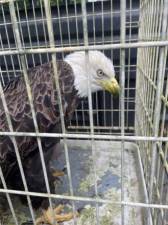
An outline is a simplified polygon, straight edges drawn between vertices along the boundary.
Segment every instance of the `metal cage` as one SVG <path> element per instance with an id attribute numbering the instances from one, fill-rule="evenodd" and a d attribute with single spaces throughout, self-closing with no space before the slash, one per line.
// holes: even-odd
<path id="1" fill-rule="evenodd" d="M 36 216 L 31 203 L 31 196 L 39 196 L 48 198 L 52 209 L 54 200 L 69 200 L 74 213 L 81 203 L 83 209 L 79 218 L 75 218 L 70 224 L 86 225 L 95 224 L 105 225 L 116 224 L 135 224 L 168 225 L 168 80 L 168 0 L 120 0 L 82 1 L 74 0 L 70 1 L 56 0 L 21 1 L 17 0 L 0 0 L 0 44 L 1 48 L 0 55 L 0 94 L 6 114 L 9 130 L 5 132 L 0 131 L 1 136 L 8 135 L 12 139 L 24 186 L 24 191 L 8 189 L 1 168 L 0 170 L 1 184 L 0 193 L 6 196 L 9 207 L 10 220 L 5 220 L 3 215 L 0 211 L 0 224 L 25 224 L 30 219 L 34 225 Z M 63 59 L 66 54 L 73 51 L 86 50 L 86 57 L 89 49 L 102 51 L 113 60 L 117 77 L 120 81 L 121 90 L 120 97 L 115 99 L 107 93 L 102 91 L 91 96 L 90 90 L 88 99 L 83 100 L 75 112 L 67 131 L 65 127 L 64 120 L 62 116 L 62 133 L 57 134 L 45 133 L 39 133 L 27 73 L 27 69 L 51 60 L 54 66 L 55 79 L 58 93 L 59 89 L 56 64 L 56 59 Z M 20 75 L 24 76 L 36 131 L 34 133 L 14 132 L 4 96 L 3 87 L 12 79 Z M 37 137 L 38 145 L 47 189 L 47 193 L 29 192 L 27 186 L 21 159 L 15 138 L 18 136 L 32 136 Z M 65 155 L 64 158 L 67 169 L 67 181 L 65 185 L 68 189 L 67 193 L 60 192 L 50 193 L 41 140 L 42 137 L 61 137 Z M 90 160 L 91 175 L 85 177 L 90 182 L 85 191 L 78 192 L 75 188 L 73 174 L 77 172 L 78 166 L 74 166 L 73 155 L 74 148 L 78 150 L 85 151 Z M 21 220 L 15 203 L 13 199 L 13 194 L 26 196 L 28 209 L 27 219 Z M 83 179 L 82 185 L 86 187 L 86 180 Z M 83 160 L 79 156 L 77 165 Z M 117 186 L 114 181 L 117 173 Z M 110 186 L 110 193 L 105 187 Z M 101 182 L 105 182 L 105 186 L 101 186 Z M 60 111 L 62 109 L 60 99 Z M 104 168 L 105 163 L 109 165 Z"/>

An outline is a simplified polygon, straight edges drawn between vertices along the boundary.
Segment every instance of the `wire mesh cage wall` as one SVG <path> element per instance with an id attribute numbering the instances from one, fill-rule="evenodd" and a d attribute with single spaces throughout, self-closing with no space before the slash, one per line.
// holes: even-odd
<path id="1" fill-rule="evenodd" d="M 18 164 L 23 182 L 24 190 L 12 190 L 6 183 L 6 178 L 0 168 L 1 186 L 0 191 L 8 204 L 8 216 L 0 215 L 1 224 L 25 224 L 30 220 L 35 224 L 36 211 L 32 208 L 32 196 L 39 196 L 49 199 L 49 205 L 53 210 L 60 200 L 67 200 L 71 211 L 75 212 L 82 207 L 78 217 L 66 224 L 136 224 L 168 224 L 168 155 L 167 151 L 168 147 L 167 129 L 168 119 L 168 77 L 167 73 L 168 61 L 167 51 L 168 39 L 168 0 L 134 1 L 130 0 L 112 1 L 51 1 L 47 0 L 29 1 L 5 1 L 0 1 L 0 76 L 1 82 L 0 93 L 8 125 L 8 130 L 0 130 L 1 140 L 8 135 L 12 141 L 15 153 L 14 157 Z M 58 133 L 40 133 L 38 128 L 28 75 L 30 68 L 52 61 L 54 68 L 56 87 L 59 94 L 56 60 L 63 60 L 68 53 L 81 50 L 86 51 L 86 59 L 89 50 L 100 50 L 113 61 L 117 78 L 121 88 L 120 95 L 117 99 L 104 91 L 97 92 L 81 101 L 66 129 L 63 115 L 61 119 L 62 130 Z M 24 77 L 31 108 L 35 130 L 30 133 L 24 132 L 17 132 L 13 129 L 12 122 L 5 99 L 5 88 L 20 77 Z M 30 191 L 28 187 L 24 171 L 24 162 L 18 148 L 18 137 L 24 136 L 37 137 L 39 160 L 41 164 L 46 187 L 46 193 L 42 193 L 38 190 Z M 60 160 L 66 166 L 67 174 L 61 184 L 59 183 L 55 193 L 51 193 L 46 169 L 43 142 L 45 137 L 50 138 L 60 137 L 63 156 L 53 162 L 53 168 Z M 26 195 L 28 209 L 21 213 L 22 205 L 16 209 L 19 201 L 15 196 Z M 62 110 L 61 99 L 59 99 L 59 110 Z"/>
<path id="2" fill-rule="evenodd" d="M 114 12 L 110 10 L 107 11 L 108 7 L 113 7 L 110 2 L 104 3 L 99 2 L 99 4 L 92 3 L 88 8 L 88 30 L 89 44 L 98 44 L 119 43 L 119 34 L 120 18 L 119 5 L 115 3 L 115 10 Z M 64 46 L 64 47 L 84 44 L 82 22 L 81 5 L 74 2 L 74 4 L 66 5 L 68 4 L 62 5 L 58 8 L 52 8 L 52 18 L 54 29 L 59 31 L 54 33 L 56 42 L 56 46 Z M 23 5 L 21 3 L 21 10 L 19 10 L 19 2 L 17 8 L 18 20 L 20 21 L 19 26 L 21 38 L 23 42 L 24 48 L 40 47 L 49 47 L 48 38 L 44 8 L 40 9 L 34 2 Z M 107 100 L 111 97 L 104 93 L 103 95 L 98 93 L 94 97 L 94 103 L 93 108 L 95 125 L 104 129 L 108 126 L 108 131 L 114 121 L 118 121 L 112 127 L 118 129 L 119 127 L 119 113 L 117 100 L 112 108 L 113 100 Z M 135 56 L 136 49 L 129 49 L 127 52 L 128 57 L 126 58 L 132 60 L 132 65 L 128 62 L 127 70 L 131 72 L 131 77 L 127 85 L 128 92 L 127 94 L 128 98 L 127 105 L 127 117 L 132 123 L 133 128 L 133 116 L 134 106 L 133 99 L 135 86 L 134 88 L 133 74 L 135 70 L 136 59 Z M 76 130 L 78 123 L 80 128 L 87 129 L 89 121 L 88 117 L 88 106 L 86 101 L 83 101 L 77 116 L 72 122 L 72 129 L 74 125 Z M 132 13 L 127 12 L 127 39 L 131 41 L 131 39 L 134 40 L 137 32 L 138 13 L 136 9 L 130 12 Z M 14 35 L 12 30 L 9 15 L 1 19 L 6 21 L 7 27 L 1 25 L 1 30 L 3 45 L 5 48 L 5 44 L 15 47 Z M 15 76 L 19 75 L 19 62 L 17 57 L 11 59 L 12 56 L 9 56 L 6 61 L 2 62 L 3 68 L 7 67 L 9 70 L 6 77 L 8 81 L 15 71 Z M 27 67 L 30 67 L 41 64 L 51 59 L 51 54 L 46 54 L 30 54 L 26 56 Z M 112 57 L 112 54 L 115 54 L 116 73 L 119 74 L 119 49 L 112 50 L 105 50 L 107 56 Z M 118 24 L 118 28 L 114 30 L 115 34 L 113 36 L 113 28 L 113 24 Z M 58 53 L 58 58 L 64 57 L 67 53 Z M 131 125 L 127 125 L 126 128 L 131 128 Z M 27 7 L 33 7 L 32 11 Z M 95 11 L 97 12 L 98 9 L 98 15 L 95 15 Z M 2 69 L 3 73 L 7 70 Z M 112 119 L 113 115 L 116 119 Z M 41 7 L 44 5 L 41 2 Z M 4 15 L 6 8 L 4 8 Z M 131 23 L 132 19 L 134 24 Z M 113 114 L 111 110 L 111 109 L 113 109 Z"/>
<path id="3" fill-rule="evenodd" d="M 137 76 L 137 84 L 136 88 L 137 98 L 137 115 L 136 119 L 137 123 L 137 135 L 159 137 L 167 137 L 167 89 L 168 91 L 167 82 L 168 75 L 167 72 L 167 47 L 158 48 L 157 46 L 153 48 L 138 49 Z M 154 142 L 147 141 L 139 143 L 142 155 L 142 159 L 144 167 L 144 174 L 149 197 L 149 201 L 167 205 L 167 199 L 166 195 L 167 189 L 167 157 L 166 142 L 162 141 Z M 167 40 L 167 5 L 164 6 L 163 2 L 152 7 L 153 6 L 142 1 L 141 5 L 142 9 L 145 8 L 145 10 L 141 10 L 141 19 L 142 23 L 139 30 L 139 40 L 149 40 L 153 41 L 160 40 Z M 163 210 L 154 210 L 152 213 L 154 224 L 167 224 L 167 213 Z M 148 16 L 144 14 L 147 8 L 151 12 Z M 138 115 L 139 109 L 143 115 L 140 119 L 140 114 Z M 141 93 L 146 93 L 146 97 L 145 95 Z"/>

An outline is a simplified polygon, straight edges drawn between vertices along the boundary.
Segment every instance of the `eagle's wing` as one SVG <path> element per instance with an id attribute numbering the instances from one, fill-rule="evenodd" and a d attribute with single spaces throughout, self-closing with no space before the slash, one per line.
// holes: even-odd
<path id="1" fill-rule="evenodd" d="M 61 126 L 57 92 L 55 88 L 53 77 L 54 77 L 52 63 L 48 63 L 40 66 L 35 67 L 29 70 L 28 73 L 33 99 L 34 106 L 36 113 L 36 117 L 40 133 L 41 132 L 61 132 Z M 25 132 L 34 132 L 34 126 L 26 89 L 25 84 L 23 77 L 21 77 L 14 80 L 7 85 L 4 90 L 5 97 L 12 122 L 14 131 Z M 74 75 L 72 70 L 70 66 L 65 62 L 58 62 L 57 64 L 61 93 L 63 109 L 66 121 L 70 115 L 71 116 L 77 105 L 77 94 L 74 88 Z M 10 137 L 6 136 L 0 136 L 0 162 L 2 166 L 8 167 L 14 164 L 15 159 L 15 153 L 13 145 Z M 28 137 L 17 137 L 16 139 L 20 153 L 21 157 L 23 159 L 29 155 L 33 151 L 38 149 L 37 144 L 36 138 Z M 9 131 L 8 127 L 5 114 L 2 103 L 0 98 L 0 131 Z M 43 148 L 49 147 L 52 143 L 51 139 L 47 138 L 43 138 L 42 141 Z M 59 141 L 59 139 L 53 138 L 54 142 Z"/>

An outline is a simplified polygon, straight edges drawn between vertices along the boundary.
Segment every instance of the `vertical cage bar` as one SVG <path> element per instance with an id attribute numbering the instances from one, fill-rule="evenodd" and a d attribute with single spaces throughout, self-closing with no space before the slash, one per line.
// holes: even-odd
<path id="1" fill-rule="evenodd" d="M 30 47 L 31 49 L 33 47 L 32 43 L 30 30 L 28 17 L 27 8 L 26 2 L 24 0 L 24 6 L 26 21 L 28 31 L 28 35 Z M 35 65 L 35 59 L 33 53 L 31 56 L 33 64 L 34 67 Z"/>
<path id="2" fill-rule="evenodd" d="M 131 65 L 131 48 L 129 48 L 128 51 L 128 62 L 127 77 L 127 88 L 126 103 L 127 104 L 126 109 L 126 125 L 125 123 L 126 128 L 130 129 L 129 128 L 129 107 L 130 91 L 130 81 Z M 129 26 L 128 24 L 129 33 L 128 42 L 131 42 L 132 26 L 132 0 L 130 0 L 129 3 Z"/>
<path id="3" fill-rule="evenodd" d="M 67 25 L 68 37 L 68 41 L 70 47 L 71 45 L 71 39 L 70 30 L 70 26 L 69 15 L 68 4 L 67 0 L 65 0 L 65 4 L 66 14 Z"/>
<path id="4" fill-rule="evenodd" d="M 160 151 L 160 155 L 162 154 L 163 156 L 162 162 L 160 162 L 163 169 L 162 171 L 162 175 L 158 170 L 157 179 L 159 185 L 160 183 L 160 204 L 164 204 L 165 196 L 165 182 L 168 182 L 168 180 L 166 180 L 168 172 L 167 156 L 168 146 L 168 142 L 164 143 L 163 145 L 163 143 L 161 144 L 162 148 Z M 164 135 L 164 132 L 167 127 L 166 117 L 166 109 L 168 112 L 168 101 L 163 101 L 164 107 L 162 114 L 162 121 L 161 125 L 160 136 L 168 135 L 167 130 Z M 165 99 L 168 99 L 168 75 L 167 73 L 167 77 L 165 73 L 165 77 L 167 78 L 165 84 L 166 89 L 165 92 Z M 162 220 L 164 220 L 164 215 L 166 219 L 166 211 L 161 210 L 162 216 Z M 155 219 L 157 225 L 159 222 L 159 216 L 157 219 L 157 216 Z M 164 59 L 166 60 L 168 56 Z M 168 52 L 168 47 L 167 50 Z M 168 215 L 168 210 L 167 213 Z M 162 152 L 161 151 L 162 149 Z"/>
<path id="5" fill-rule="evenodd" d="M 22 48 L 26 49 L 25 48 L 24 38 L 22 28 L 22 23 L 20 14 L 19 9 L 18 2 L 16 2 L 16 7 L 17 11 L 16 9 L 17 13 L 18 22 L 18 26 L 20 29 L 20 38 L 22 42 Z M 25 55 L 25 60 L 26 66 L 28 69 L 28 64 L 27 55 Z"/>
<path id="6" fill-rule="evenodd" d="M 111 11 L 110 16 L 111 17 L 110 24 L 110 29 L 111 27 L 110 32 L 111 43 L 113 43 L 114 39 L 113 41 L 114 38 L 113 37 L 113 28 L 114 30 L 113 25 L 114 27 L 113 20 L 113 14 L 114 16 L 113 11 L 113 0 L 111 0 L 110 7 Z M 111 113 L 111 125 L 113 128 L 114 124 L 114 107 L 113 96 L 111 96 L 111 100 L 110 105 L 111 103 L 111 110 L 112 108 Z M 113 60 L 113 51 L 111 48 L 111 60 Z M 112 130 L 111 128 L 111 132 L 112 134 Z"/>
<path id="7" fill-rule="evenodd" d="M 75 44 L 79 45 L 80 41 L 79 43 L 79 36 L 78 25 L 78 21 L 77 14 L 78 16 L 77 11 L 77 4 L 76 0 L 74 0 L 74 4 L 75 16 L 75 21 L 76 33 L 76 37 L 77 43 Z"/>
<path id="8" fill-rule="evenodd" d="M 23 183 L 23 184 L 25 191 L 28 191 L 27 183 L 26 180 L 22 164 L 20 156 L 19 151 L 15 137 L 11 137 L 11 140 L 13 144 L 16 155 L 16 157 L 20 171 Z M 1 83 L 0 84 L 0 94 L 6 117 L 8 126 L 9 127 L 9 131 L 12 132 L 14 131 L 13 128 L 11 119 L 9 113 L 7 105 L 5 98 L 5 97 Z M 26 195 L 28 203 L 29 208 L 32 218 L 34 225 L 35 223 L 35 218 L 31 202 L 30 196 Z"/>
<path id="9" fill-rule="evenodd" d="M 12 49 L 11 48 L 11 46 L 9 38 L 8 31 L 6 25 L 5 26 L 5 32 L 7 39 L 8 48 Z M 11 61 L 12 67 L 14 74 L 15 78 L 16 76 L 14 62 L 14 56 L 10 55 L 10 59 Z M 1 6 L 3 19 L 4 20 L 4 24 L 8 23 L 7 22 L 6 19 L 3 5 Z M 8 72 L 8 68 L 7 66 L 7 70 Z M 18 59 L 19 61 L 19 58 Z"/>
<path id="10" fill-rule="evenodd" d="M 86 72 L 88 75 L 88 91 L 89 109 L 89 113 L 90 129 L 90 133 L 93 134 L 94 134 L 94 130 L 93 115 L 92 101 L 91 88 L 91 83 L 89 73 L 87 73 L 88 69 L 88 65 L 89 59 L 88 51 L 85 51 L 85 58 L 86 68 Z M 81 2 L 82 6 L 82 10 L 83 20 L 82 18 L 83 25 L 84 43 L 85 46 L 88 46 L 89 42 L 88 41 L 88 32 L 87 17 L 86 0 L 84 0 Z M 98 197 L 97 179 L 96 171 L 96 167 L 95 150 L 95 146 L 94 139 L 91 139 L 91 144 L 92 154 L 93 162 L 94 178 L 94 183 L 96 198 Z M 96 205 L 96 225 L 99 225 L 99 206 L 97 202 Z"/>
<path id="11" fill-rule="evenodd" d="M 11 211 L 13 219 L 16 225 L 19 225 L 16 215 L 14 209 L 11 198 L 9 193 L 6 193 L 6 197 Z M 5 179 L 2 172 L 1 165 L 0 167 L 0 176 L 3 186 L 4 189 L 7 189 L 7 185 L 6 184 Z"/>
<path id="12" fill-rule="evenodd" d="M 92 2 L 92 9 L 93 19 L 92 17 L 93 25 L 93 45 L 96 45 L 96 34 L 95 25 L 96 27 L 95 18 L 95 4 L 96 3 Z M 98 94 L 96 91 L 95 96 L 96 101 L 95 99 L 96 103 L 96 116 L 97 126 L 99 126 L 100 125 L 99 120 L 99 115 L 98 100 Z"/>
<path id="13" fill-rule="evenodd" d="M 10 74 L 8 70 L 7 59 L 6 61 L 6 56 L 3 56 L 5 67 L 8 79 L 9 82 L 10 78 Z M 4 49 L 1 35 L 0 33 L 0 44 L 2 51 Z M 5 84 L 4 76 L 3 76 L 1 72 L 2 80 L 4 86 Z"/>
<path id="14" fill-rule="evenodd" d="M 48 47 L 47 38 L 46 28 L 45 25 L 44 10 L 43 4 L 43 0 L 40 0 L 41 15 L 42 19 L 43 30 L 44 36 L 44 40 L 46 48 Z M 47 51 L 47 60 L 49 63 L 49 54 Z"/>
<path id="15" fill-rule="evenodd" d="M 22 55 L 20 56 L 22 68 L 23 70 L 23 74 L 24 78 L 29 101 L 32 114 L 33 120 L 34 125 L 36 134 L 40 133 L 39 132 L 38 125 L 37 123 L 35 110 L 33 104 L 33 100 L 31 92 L 30 82 L 29 81 L 27 72 L 25 59 L 24 55 Z M 9 3 L 11 18 L 13 26 L 14 34 L 15 32 L 17 48 L 20 50 L 22 49 L 22 45 L 20 37 L 19 28 L 17 23 L 17 19 L 15 11 L 14 1 L 12 0 Z M 41 139 L 38 137 L 37 136 L 37 141 L 39 150 L 42 167 L 44 175 L 45 185 L 46 185 L 47 193 L 50 194 L 50 189 L 49 184 L 48 177 L 46 169 L 42 147 Z M 52 210 L 52 202 L 50 196 L 49 199 L 49 204 Z M 33 221 L 35 224 L 35 221 L 33 217 Z"/>
<path id="16" fill-rule="evenodd" d="M 121 118 L 121 135 L 124 136 L 125 118 L 124 112 L 125 110 L 124 102 L 125 96 L 125 49 L 121 49 L 120 52 L 120 85 L 121 89 L 120 100 Z M 125 0 L 121 0 L 120 3 L 120 16 L 121 14 L 120 21 L 120 41 L 121 43 L 125 43 L 126 33 L 126 2 Z M 121 201 L 124 201 L 124 142 L 122 139 L 121 144 Z M 122 204 L 121 211 L 121 224 L 124 225 L 125 223 L 125 208 Z"/>
<path id="17" fill-rule="evenodd" d="M 54 52 L 52 55 L 52 62 L 54 73 L 54 78 L 57 92 L 58 98 L 60 115 L 61 121 L 62 133 L 66 133 L 66 132 L 63 109 L 62 104 L 61 93 L 59 84 L 59 80 L 57 68 L 56 61 L 56 55 Z M 44 0 L 45 11 L 47 20 L 47 25 L 49 38 L 50 46 L 51 47 L 55 46 L 54 33 L 52 23 L 51 11 L 50 4 L 49 0 Z M 63 138 L 63 141 L 65 153 L 66 162 L 68 175 L 69 184 L 70 192 L 71 196 L 73 196 L 74 190 L 73 192 L 72 178 L 70 166 L 70 162 L 69 158 L 68 147 L 66 142 L 66 138 Z M 75 206 L 73 201 L 72 203 L 73 211 L 75 217 Z M 75 224 L 76 224 L 76 218 L 75 221 L 72 222 Z"/>
<path id="18" fill-rule="evenodd" d="M 34 20 L 35 32 L 37 40 L 37 47 L 40 47 L 39 34 L 37 26 L 36 15 L 34 3 L 36 1 L 32 0 L 31 1 L 32 5 L 33 17 Z M 40 60 L 40 64 L 42 64 L 42 59 L 41 54 L 38 54 Z"/>
<path id="19" fill-rule="evenodd" d="M 166 170 L 166 166 L 167 162 L 164 159 L 167 157 L 164 152 L 165 150 L 166 144 L 163 144 L 163 142 L 159 142 L 161 143 L 157 143 L 158 154 L 157 167 L 155 183 L 155 186 L 157 194 L 157 198 L 156 200 L 162 204 L 161 195 L 162 197 L 161 185 L 162 187 L 161 179 L 162 181 L 161 176 L 163 174 L 165 174 Z M 166 89 L 165 93 L 166 94 L 162 93 L 162 102 L 160 99 L 162 105 L 161 108 L 161 112 L 159 124 L 159 128 L 158 135 L 160 136 L 164 136 L 164 130 L 166 126 L 166 100 L 168 96 L 168 78 L 167 80 L 165 79 L 165 83 L 164 80 L 162 82 L 164 86 L 165 84 L 165 89 Z M 154 224 L 157 225 L 159 222 L 159 217 L 161 216 L 163 221 L 164 210 L 160 209 L 162 210 L 155 210 L 154 213 Z M 161 72 L 165 75 L 162 76 L 166 78 L 166 66 L 167 54 L 168 49 L 166 46 L 165 51 L 163 66 L 163 71 Z M 165 98 L 165 102 L 163 99 L 163 98 Z"/>
<path id="20" fill-rule="evenodd" d="M 105 1 L 101 0 L 101 27 L 102 31 L 101 44 L 105 45 L 104 44 L 105 40 L 104 39 L 104 2 Z M 106 111 L 106 94 L 104 90 L 103 91 L 103 126 L 106 126 L 107 121 L 106 116 L 107 112 Z M 102 50 L 103 52 L 104 54 L 104 50 Z"/>
<path id="21" fill-rule="evenodd" d="M 57 0 L 57 7 L 58 21 L 59 27 L 60 39 L 60 43 L 62 47 L 64 46 L 63 43 L 62 31 L 61 18 L 60 9 L 59 0 Z M 64 58 L 64 52 L 60 53 L 62 54 L 62 58 Z"/>
<path id="22" fill-rule="evenodd" d="M 6 197 L 9 205 L 9 207 L 11 211 L 13 219 L 16 225 L 19 225 L 15 212 L 11 198 L 9 193 L 6 193 Z M 0 176 L 2 183 L 4 189 L 7 189 L 7 187 L 4 176 L 2 170 L 1 165 L 0 168 Z M 3 88 L 1 82 L 0 83 L 0 97 L 2 92 L 3 92 Z M 0 74 L 2 74 L 1 70 L 1 66 L 0 69 Z M 4 102 L 5 104 L 5 101 Z"/>
<path id="23" fill-rule="evenodd" d="M 165 55 L 166 47 L 160 47 L 159 67 L 158 71 L 157 84 L 156 97 L 155 102 L 154 121 L 154 136 L 157 137 L 158 135 L 160 118 L 161 106 L 161 97 L 163 88 L 164 72 L 165 67 L 164 64 L 164 59 Z M 153 189 L 154 179 L 156 167 L 156 165 L 157 157 L 156 159 L 157 154 L 157 150 L 156 141 L 153 145 L 152 153 L 151 170 L 150 184 L 149 191 L 149 198 L 150 202 L 152 201 Z M 165 40 L 167 31 L 167 27 L 168 9 L 168 0 L 164 0 L 164 8 L 162 18 L 162 27 L 161 36 L 162 40 Z"/>

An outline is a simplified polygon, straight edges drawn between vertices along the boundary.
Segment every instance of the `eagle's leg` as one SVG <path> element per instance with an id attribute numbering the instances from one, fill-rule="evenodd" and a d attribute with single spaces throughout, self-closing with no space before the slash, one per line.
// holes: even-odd
<path id="1" fill-rule="evenodd" d="M 60 205 L 54 209 L 54 218 L 58 223 L 61 222 L 68 221 L 78 216 L 78 213 L 73 214 L 72 212 L 64 214 L 60 214 L 64 207 L 63 205 Z M 47 223 L 51 225 L 53 224 L 53 212 L 51 208 L 50 207 L 45 211 L 44 209 L 43 214 L 41 217 L 37 218 L 36 223 L 36 225 L 43 223 Z"/>
<path id="2" fill-rule="evenodd" d="M 52 172 L 52 176 L 54 177 L 58 177 L 63 176 L 65 175 L 64 171 L 56 170 Z"/>

